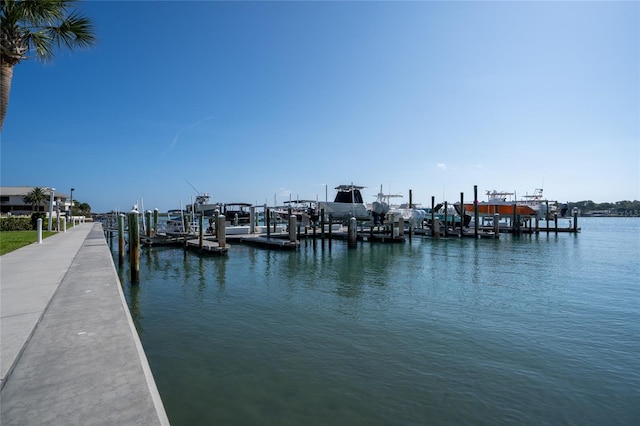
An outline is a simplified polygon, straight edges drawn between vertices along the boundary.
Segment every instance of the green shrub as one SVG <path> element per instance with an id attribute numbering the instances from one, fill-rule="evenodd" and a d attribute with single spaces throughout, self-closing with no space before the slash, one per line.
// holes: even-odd
<path id="1" fill-rule="evenodd" d="M 44 223 L 42 224 L 47 223 L 47 214 L 43 212 L 36 212 L 31 214 L 31 230 L 37 230 L 37 221 L 40 217 Z"/>
<path id="2" fill-rule="evenodd" d="M 32 225 L 32 218 L 26 217 L 8 217 L 0 219 L 0 231 L 27 231 L 36 229 L 36 225 Z"/>

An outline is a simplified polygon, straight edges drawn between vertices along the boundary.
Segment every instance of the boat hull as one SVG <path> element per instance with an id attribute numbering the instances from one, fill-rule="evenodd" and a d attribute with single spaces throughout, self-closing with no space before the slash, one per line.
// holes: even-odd
<path id="1" fill-rule="evenodd" d="M 494 203 L 488 203 L 482 202 L 477 204 L 478 208 L 478 213 L 481 215 L 493 215 L 497 213 L 502 216 L 512 216 L 515 214 L 522 216 L 533 216 L 537 215 L 537 211 L 530 206 L 525 205 Z M 475 208 L 473 202 L 468 204 L 464 204 L 465 212 L 467 214 L 475 214 Z"/>

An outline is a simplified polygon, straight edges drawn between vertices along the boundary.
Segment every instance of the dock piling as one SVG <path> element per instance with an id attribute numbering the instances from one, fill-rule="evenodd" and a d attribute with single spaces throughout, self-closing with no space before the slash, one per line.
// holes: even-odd
<path id="1" fill-rule="evenodd" d="M 129 236 L 129 245 L 131 277 L 132 283 L 138 283 L 140 275 L 140 244 L 139 227 L 138 212 L 135 210 L 130 211 L 128 216 Z"/>
<path id="2" fill-rule="evenodd" d="M 355 217 L 351 217 L 349 220 L 348 229 L 348 244 L 349 248 L 353 248 L 357 246 L 357 221 Z"/>
<path id="3" fill-rule="evenodd" d="M 223 248 L 226 247 L 226 230 L 225 215 L 221 214 L 217 216 L 216 232 L 217 234 L 218 243 L 219 247 Z"/>
<path id="4" fill-rule="evenodd" d="M 125 238 L 124 234 L 125 226 L 125 215 L 121 213 L 118 217 L 118 258 L 120 267 L 124 263 L 125 243 Z"/>
<path id="5" fill-rule="evenodd" d="M 155 208 L 153 214 L 153 235 L 157 235 L 158 230 L 159 218 L 159 212 L 158 208 Z"/>
<path id="6" fill-rule="evenodd" d="M 296 242 L 297 240 L 297 218 L 295 215 L 291 214 L 289 217 L 289 238 L 290 242 Z"/>
<path id="7" fill-rule="evenodd" d="M 464 236 L 464 221 L 465 217 L 464 198 L 464 194 L 462 191 L 460 194 L 460 223 L 459 236 L 462 237 Z"/>
<path id="8" fill-rule="evenodd" d="M 479 237 L 478 233 L 479 219 L 478 202 L 477 189 L 477 185 L 474 185 L 474 237 L 477 238 Z"/>
<path id="9" fill-rule="evenodd" d="M 204 214 L 201 213 L 199 217 L 199 249 L 202 249 L 204 245 Z"/>

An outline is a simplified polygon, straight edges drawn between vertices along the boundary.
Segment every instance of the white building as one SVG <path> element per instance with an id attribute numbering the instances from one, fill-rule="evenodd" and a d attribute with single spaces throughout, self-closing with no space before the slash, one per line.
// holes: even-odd
<path id="1" fill-rule="evenodd" d="M 37 211 L 48 213 L 50 206 L 50 190 L 46 187 L 41 187 L 47 195 L 39 206 L 31 205 L 24 202 L 24 197 L 30 193 L 36 187 L 24 186 L 18 187 L 0 187 L 0 211 L 2 215 L 31 215 L 32 212 Z M 71 204 L 70 196 L 54 190 L 53 216 L 56 217 L 59 211 L 61 216 L 69 215 Z"/>

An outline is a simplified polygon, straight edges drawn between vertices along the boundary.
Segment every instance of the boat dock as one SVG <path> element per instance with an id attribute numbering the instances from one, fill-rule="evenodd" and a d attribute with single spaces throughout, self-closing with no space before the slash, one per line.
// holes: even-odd
<path id="1" fill-rule="evenodd" d="M 203 254 L 216 255 L 226 255 L 231 245 L 227 244 L 222 245 L 217 241 L 204 239 L 201 244 L 200 239 L 190 239 L 185 241 L 185 248 L 191 251 Z"/>
<path id="2" fill-rule="evenodd" d="M 291 241 L 288 239 L 280 237 L 268 237 L 260 235 L 242 235 L 237 240 L 242 243 L 249 245 L 265 248 L 275 249 L 282 250 L 293 250 L 297 249 L 300 245 L 300 241 Z"/>

